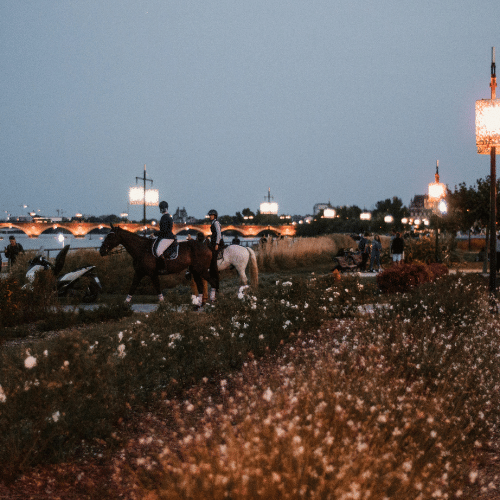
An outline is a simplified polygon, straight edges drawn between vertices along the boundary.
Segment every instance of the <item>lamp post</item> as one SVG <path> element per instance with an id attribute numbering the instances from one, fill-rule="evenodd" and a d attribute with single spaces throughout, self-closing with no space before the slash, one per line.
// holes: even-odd
<path id="1" fill-rule="evenodd" d="M 490 83 L 491 91 L 491 99 L 484 99 L 476 101 L 475 109 L 476 125 L 476 138 L 477 152 L 480 154 L 490 154 L 490 264 L 489 287 L 490 296 L 494 299 L 496 298 L 496 162 L 497 146 L 500 146 L 500 100 L 496 98 L 496 78 L 495 49 L 493 46 L 492 50 L 491 79 Z"/>
<path id="2" fill-rule="evenodd" d="M 446 193 L 446 188 L 445 184 L 440 182 L 439 173 L 439 160 L 437 160 L 436 165 L 435 182 L 428 185 L 428 196 L 426 202 L 426 208 L 430 209 L 436 218 L 435 237 L 435 259 L 437 263 L 439 258 L 438 251 L 439 225 L 439 217 L 447 212 L 447 206 L 444 200 Z"/>
<path id="3" fill-rule="evenodd" d="M 133 205 L 142 204 L 143 206 L 143 224 L 146 224 L 146 205 L 153 206 L 158 205 L 159 199 L 159 191 L 156 189 L 146 189 L 146 182 L 153 184 L 153 180 L 147 178 L 146 173 L 146 165 L 144 165 L 144 170 L 143 177 L 136 177 L 136 185 L 138 180 L 143 180 L 143 187 L 141 188 L 137 186 L 129 188 L 129 203 Z"/>

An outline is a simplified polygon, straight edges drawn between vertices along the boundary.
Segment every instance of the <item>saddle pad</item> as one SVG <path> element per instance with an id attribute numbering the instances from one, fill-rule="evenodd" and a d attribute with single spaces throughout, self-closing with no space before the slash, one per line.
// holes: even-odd
<path id="1" fill-rule="evenodd" d="M 166 259 L 169 260 L 173 260 L 177 258 L 179 250 L 179 246 L 177 241 L 174 241 L 167 249 L 164 253 Z"/>

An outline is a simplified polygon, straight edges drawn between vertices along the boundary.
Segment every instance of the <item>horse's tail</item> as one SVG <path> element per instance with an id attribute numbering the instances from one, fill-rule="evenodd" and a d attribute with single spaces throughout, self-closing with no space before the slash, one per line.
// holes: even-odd
<path id="1" fill-rule="evenodd" d="M 257 262 L 256 255 L 253 249 L 249 247 L 245 247 L 249 253 L 250 257 L 250 281 L 251 285 L 253 288 L 257 288 L 258 284 L 258 267 Z"/>

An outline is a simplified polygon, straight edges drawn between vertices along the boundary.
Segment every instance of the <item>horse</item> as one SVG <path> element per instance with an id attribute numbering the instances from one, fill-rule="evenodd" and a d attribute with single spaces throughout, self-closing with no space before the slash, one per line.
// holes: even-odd
<path id="1" fill-rule="evenodd" d="M 234 244 L 224 247 L 222 254 L 222 258 L 217 261 L 218 270 L 221 271 L 228 269 L 232 265 L 236 269 L 243 284 L 243 285 L 247 285 L 248 281 L 245 272 L 246 268 L 250 260 L 250 278 L 251 286 L 255 288 L 258 284 L 258 269 L 256 255 L 253 249 L 249 247 L 244 247 Z"/>
<path id="2" fill-rule="evenodd" d="M 209 282 L 216 289 L 218 281 L 209 271 L 212 253 L 206 244 L 195 240 L 184 241 L 179 243 L 178 256 L 173 260 L 154 257 L 152 251 L 153 239 L 133 233 L 120 227 L 111 225 L 111 230 L 103 241 L 99 251 L 101 256 L 106 256 L 114 248 L 121 244 L 133 259 L 134 277 L 125 302 L 130 302 L 142 278 L 148 276 L 152 281 L 158 295 L 159 302 L 164 300 L 160 286 L 159 275 L 180 273 L 188 268 L 196 283 L 199 299 L 203 293 L 203 279 Z"/>

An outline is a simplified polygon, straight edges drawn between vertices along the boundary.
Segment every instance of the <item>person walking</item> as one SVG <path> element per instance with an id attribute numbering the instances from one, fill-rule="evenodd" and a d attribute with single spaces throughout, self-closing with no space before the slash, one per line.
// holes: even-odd
<path id="1" fill-rule="evenodd" d="M 397 232 L 395 237 L 391 243 L 391 247 L 392 259 L 394 263 L 402 262 L 403 258 L 404 248 L 404 240 L 399 232 Z M 497 243 L 497 252 L 498 250 L 498 241 Z"/>
<path id="2" fill-rule="evenodd" d="M 11 235 L 9 238 L 9 244 L 4 251 L 5 255 L 9 262 L 10 266 L 16 263 L 17 257 L 20 253 L 25 253 L 22 245 L 16 242 L 15 236 Z"/>
<path id="3" fill-rule="evenodd" d="M 376 263 L 379 273 L 382 269 L 380 262 L 380 255 L 382 248 L 381 240 L 379 235 L 375 235 L 372 244 L 371 253 L 370 268 L 370 272 L 375 272 L 374 267 Z"/>
<path id="4" fill-rule="evenodd" d="M 210 300 L 214 302 L 219 289 L 219 272 L 217 266 L 217 257 L 219 250 L 222 246 L 223 242 L 222 238 L 220 222 L 218 220 L 218 212 L 212 208 L 208 213 L 210 220 L 211 237 L 210 238 L 210 247 L 212 251 L 212 257 L 210 265 L 210 275 L 215 278 L 215 287 L 212 287 L 210 293 Z"/>
<path id="5" fill-rule="evenodd" d="M 367 240 L 368 234 L 366 231 L 363 236 L 362 234 L 358 244 L 358 248 L 361 253 L 362 259 L 361 266 L 360 264 L 360 269 L 363 273 L 366 269 L 367 262 L 370 255 L 370 244 L 368 238 Z"/>

